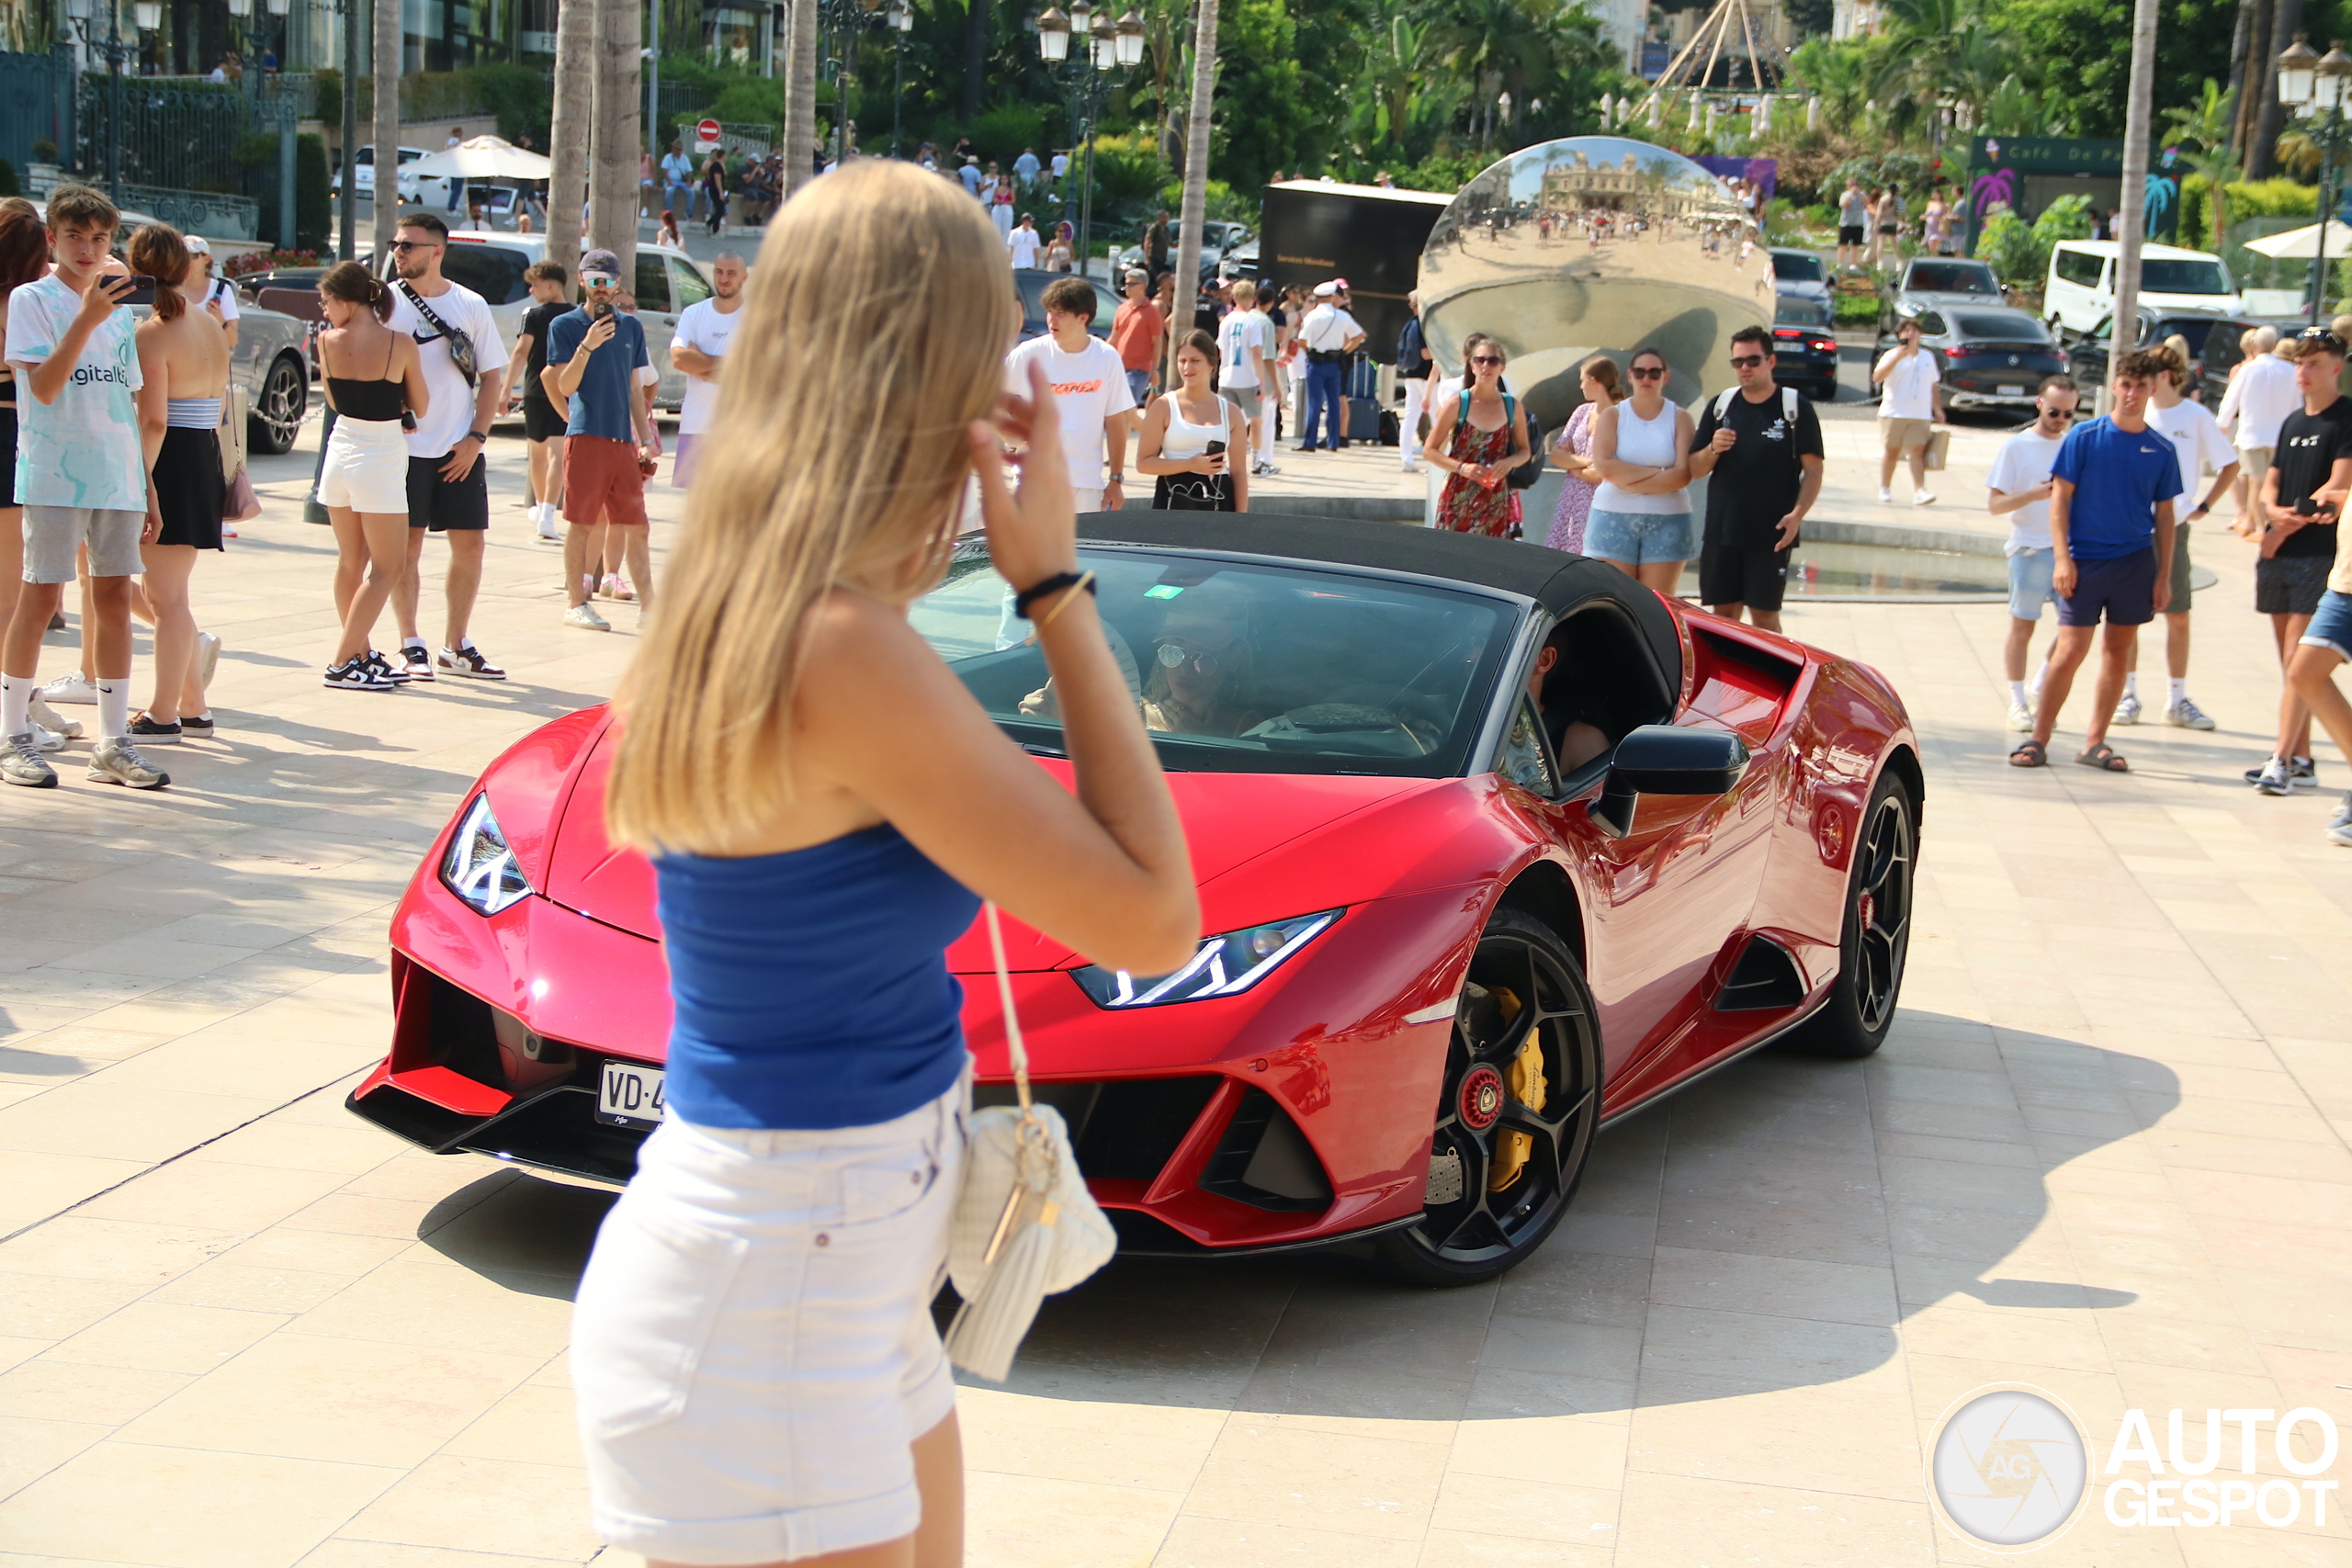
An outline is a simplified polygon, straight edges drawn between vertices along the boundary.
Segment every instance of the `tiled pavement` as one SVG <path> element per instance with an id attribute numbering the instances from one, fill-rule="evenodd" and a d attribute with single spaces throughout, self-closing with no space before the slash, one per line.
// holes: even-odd
<path id="1" fill-rule="evenodd" d="M 1910 701 L 1928 749 L 1927 836 L 1905 1015 L 1878 1059 L 1855 1066 L 1768 1053 L 1603 1137 L 1573 1216 L 1537 1259 L 1496 1285 L 1444 1293 L 1397 1288 L 1341 1262 L 1124 1263 L 1049 1308 L 1011 1385 L 965 1393 L 974 1563 L 995 1565 L 1874 1565 L 1979 1562 L 1929 1519 L 1919 1447 L 1954 1394 L 1998 1380 L 2037 1382 L 2072 1404 L 2102 1452 L 2125 1408 L 2168 1409 L 2322 1407 L 2352 1426 L 2352 856 L 2319 841 L 2324 802 L 2253 798 L 2235 777 L 2257 750 L 2276 693 L 2243 558 L 2214 547 L 2221 585 L 2199 595 L 2197 692 L 2223 731 L 2122 730 L 2135 776 L 1999 767 L 1998 607 L 1807 606 L 1792 629 L 1885 669 Z M 341 1111 L 343 1086 L 383 1047 L 383 921 L 422 845 L 490 756 L 537 722 L 611 689 L 632 640 L 560 628 L 554 557 L 501 509 L 478 634 L 514 682 L 364 697 L 316 686 L 328 633 L 323 533 L 293 520 L 300 463 L 264 477 L 273 513 L 197 580 L 204 620 L 225 636 L 220 742 L 179 749 L 173 790 L 146 797 L 82 783 L 0 801 L 0 1568 L 89 1562 L 177 1568 L 433 1568 L 592 1559 L 562 1359 L 568 1297 L 606 1195 L 472 1159 L 417 1156 Z M 2039 1562 L 2337 1566 L 2352 1560 L 2341 1513 L 2286 1529 L 2121 1529 L 2092 1511 Z M 502 442 L 498 479 L 511 497 L 518 455 Z"/>

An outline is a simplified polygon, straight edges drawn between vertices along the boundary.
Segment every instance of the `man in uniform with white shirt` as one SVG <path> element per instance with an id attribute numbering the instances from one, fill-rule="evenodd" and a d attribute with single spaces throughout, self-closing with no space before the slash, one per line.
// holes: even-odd
<path id="1" fill-rule="evenodd" d="M 2007 546 L 2010 624 L 2003 650 L 2009 696 L 2007 722 L 2011 732 L 2030 733 L 2034 724 L 2033 705 L 2024 682 L 2030 643 L 2044 604 L 2052 602 L 2054 551 L 2050 527 L 2049 504 L 2052 491 L 2052 470 L 2066 433 L 2072 428 L 2080 391 L 2070 377 L 2055 374 L 2045 378 L 2036 393 L 2036 421 L 2004 442 L 1988 474 L 1990 513 L 2009 518 Z"/>
<path id="2" fill-rule="evenodd" d="M 1926 488 L 1926 449 L 1932 423 L 1944 422 L 1940 398 L 1940 373 L 1933 355 L 1920 348 L 1921 328 L 1917 319 L 1905 319 L 1897 325 L 1897 345 L 1887 352 L 1871 370 L 1871 380 L 1883 389 L 1879 418 L 1883 449 L 1879 501 L 1883 503 L 1892 502 L 1891 482 L 1899 459 L 1907 458 L 1915 486 L 1914 505 L 1930 505 L 1936 498 Z"/>
<path id="3" fill-rule="evenodd" d="M 388 327 L 415 339 L 430 402 L 408 437 L 410 536 L 407 564 L 392 595 L 403 643 L 396 676 L 428 682 L 442 674 L 495 681 L 507 678 L 473 646 L 467 629 L 480 584 L 489 513 L 486 468 L 481 459 L 492 422 L 503 404 L 507 353 L 490 309 L 480 295 L 442 276 L 441 260 L 447 244 L 447 228 L 437 216 L 423 211 L 401 218 L 393 247 L 397 277 Z M 435 658 L 417 632 L 421 561 L 426 532 L 442 533 L 451 551 L 445 588 L 447 620 L 445 642 Z M 463 334 L 474 375 L 460 370 L 450 333 Z"/>
<path id="4" fill-rule="evenodd" d="M 2189 368 L 2177 349 L 2168 345 L 2159 351 L 2173 370 L 2154 387 L 2146 417 L 2148 424 L 2174 440 L 2183 482 L 2193 491 L 2202 473 L 2214 475 L 2204 494 L 2177 523 L 2169 570 L 2169 599 L 2163 612 L 2166 626 L 2168 688 L 2164 712 L 2165 721 L 2177 727 L 2210 731 L 2215 725 L 2187 694 L 2186 682 L 2190 646 L 2191 567 L 2188 536 L 2191 524 L 2205 519 L 2235 480 L 2240 470 L 2238 453 L 2210 412 L 2183 396 Z M 2142 711 L 2134 669 L 2127 673 L 2124 694 L 2111 721 L 2116 724 L 2137 724 Z"/>
<path id="5" fill-rule="evenodd" d="M 713 297 L 689 306 L 678 317 L 670 352 L 674 367 L 687 378 L 679 417 L 679 444 L 673 468 L 673 486 L 689 488 L 699 446 L 715 423 L 721 365 L 743 305 L 741 290 L 748 271 L 743 256 L 732 251 L 722 253 L 712 262 Z"/>
<path id="6" fill-rule="evenodd" d="M 1346 308 L 1347 298 L 1343 281 L 1332 280 L 1317 285 L 1313 292 L 1316 303 L 1303 320 L 1299 333 L 1308 360 L 1301 452 L 1317 452 L 1317 414 L 1327 414 L 1328 446 L 1333 451 L 1345 449 L 1343 368 L 1349 357 L 1366 339 L 1363 329 Z"/>
<path id="7" fill-rule="evenodd" d="M 2265 523 L 2260 498 L 2266 475 L 2274 459 L 2279 430 L 2286 418 L 2304 406 L 2293 367 L 2283 352 L 2276 328 L 2257 328 L 2254 353 L 2229 385 L 2217 415 L 2221 429 L 2231 436 L 2239 452 L 2242 477 L 2247 487 L 2248 502 L 2235 519 L 2234 529 L 2247 538 L 2259 538 Z"/>
<path id="8" fill-rule="evenodd" d="M 1018 397 L 1030 395 L 1030 365 L 1040 362 L 1057 412 L 1078 513 L 1122 509 L 1128 430 L 1136 407 L 1119 352 L 1090 334 L 1096 298 L 1091 283 L 1075 276 L 1057 278 L 1043 293 L 1048 333 L 1017 346 L 1006 359 L 1006 387 Z M 1106 479 L 1103 470 L 1106 447 L 1110 471 Z"/>

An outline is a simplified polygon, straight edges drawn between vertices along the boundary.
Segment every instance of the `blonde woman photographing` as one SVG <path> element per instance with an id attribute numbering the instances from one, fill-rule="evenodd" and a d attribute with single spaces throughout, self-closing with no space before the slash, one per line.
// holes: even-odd
<path id="1" fill-rule="evenodd" d="M 751 278 L 721 402 L 645 643 L 616 704 L 618 743 L 605 806 L 612 838 L 651 857 L 673 1000 L 664 1121 L 603 1226 L 578 1293 L 571 1363 L 596 1528 L 613 1544 L 662 1563 L 823 1563 L 828 1568 L 951 1568 L 962 1560 L 962 1468 L 953 1382 L 930 1316 L 962 1165 L 969 1063 L 944 955 L 987 898 L 1092 962 L 1150 975 L 1179 968 L 1196 948 L 1200 918 L 1180 821 L 1078 562 L 1071 490 L 1048 383 L 1033 370 L 1024 396 L 1000 392 L 1020 308 L 993 223 L 962 189 L 898 160 L 847 163 L 778 210 Z M 1067 788 L 1004 735 L 908 619 L 909 604 L 944 581 L 967 480 L 978 476 L 990 557 L 1028 621 L 1056 691 L 1073 779 Z M 1005 446 L 1023 446 L 1017 491 L 1004 479 Z M 907 766 L 906 735 L 923 735 L 924 765 Z"/>

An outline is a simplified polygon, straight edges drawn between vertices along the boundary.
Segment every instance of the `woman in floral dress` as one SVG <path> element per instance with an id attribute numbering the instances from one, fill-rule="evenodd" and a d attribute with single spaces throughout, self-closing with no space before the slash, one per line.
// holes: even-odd
<path id="1" fill-rule="evenodd" d="M 1423 452 L 1427 461 L 1450 474 L 1438 503 L 1437 527 L 1503 537 L 1510 529 L 1515 495 L 1506 477 L 1532 456 L 1523 410 L 1499 386 L 1506 355 L 1498 342 L 1484 333 L 1472 333 L 1465 343 L 1464 390 L 1434 411 L 1432 429 Z"/>
<path id="2" fill-rule="evenodd" d="M 1585 528 L 1600 479 L 1590 467 L 1591 423 L 1597 407 L 1612 405 L 1627 396 L 1617 365 L 1606 355 L 1596 355 L 1580 369 L 1580 385 L 1583 400 L 1551 448 L 1552 462 L 1565 471 L 1560 498 L 1546 544 L 1551 547 L 1571 553 L 1583 554 Z"/>

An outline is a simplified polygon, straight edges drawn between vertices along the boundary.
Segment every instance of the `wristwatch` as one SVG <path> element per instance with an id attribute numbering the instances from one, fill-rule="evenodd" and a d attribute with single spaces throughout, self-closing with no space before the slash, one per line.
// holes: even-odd
<path id="1" fill-rule="evenodd" d="M 474 430 L 469 432 L 469 436 L 486 446 L 490 436 L 490 433 L 482 430 Z"/>

